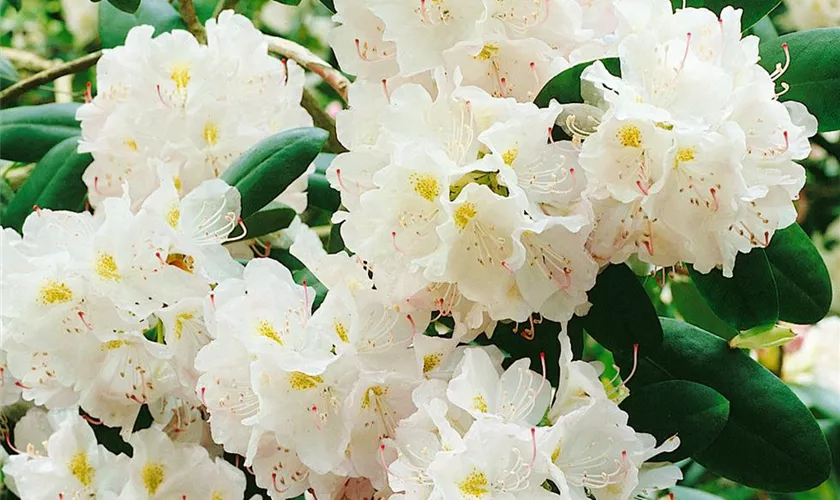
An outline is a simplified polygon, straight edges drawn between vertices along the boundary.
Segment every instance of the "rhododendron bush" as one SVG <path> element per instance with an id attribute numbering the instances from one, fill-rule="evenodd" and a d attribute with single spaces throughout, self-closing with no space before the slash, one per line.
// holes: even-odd
<path id="1" fill-rule="evenodd" d="M 837 214 L 840 196 L 810 196 L 840 169 L 840 34 L 838 6 L 823 0 L 777 8 L 779 1 L 555 0 L 360 0 L 259 2 L 167 0 L 61 1 L 61 33 L 38 43 L 16 29 L 48 2 L 16 0 L 0 6 L 11 36 L 2 38 L 0 248 L 0 408 L 0 493 L 25 499 L 395 499 L 415 500 L 711 498 L 803 492 L 836 496 L 831 456 L 840 454 L 840 325 L 831 317 L 836 240 L 814 213 Z"/>

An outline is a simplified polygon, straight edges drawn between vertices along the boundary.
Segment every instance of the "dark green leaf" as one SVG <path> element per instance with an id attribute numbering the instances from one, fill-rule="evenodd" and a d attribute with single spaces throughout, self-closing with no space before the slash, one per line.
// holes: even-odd
<path id="1" fill-rule="evenodd" d="M 509 355 L 505 362 L 505 368 L 519 359 L 530 358 L 531 369 L 538 372 L 541 370 L 541 353 L 544 353 L 546 360 L 546 377 L 553 387 L 557 387 L 560 377 L 558 360 L 560 356 L 560 344 L 558 336 L 561 330 L 561 325 L 551 321 L 543 319 L 541 323 L 534 324 L 533 338 L 527 331 L 530 327 L 529 323 L 516 324 L 512 323 L 499 323 L 496 327 L 490 340 L 480 335 L 481 343 L 485 345 L 491 344 L 496 346 Z M 582 334 L 582 328 L 579 322 L 569 322 L 568 334 L 574 339 L 579 339 Z"/>
<path id="2" fill-rule="evenodd" d="M 724 7 L 730 6 L 743 10 L 742 18 L 741 22 L 742 26 L 742 31 L 745 31 L 773 10 L 780 4 L 782 0 L 678 0 L 671 0 L 672 4 L 675 9 L 681 8 L 685 1 L 686 7 L 704 7 L 712 11 L 716 14 L 720 14 Z"/>
<path id="3" fill-rule="evenodd" d="M 623 264 L 617 265 L 611 264 L 600 273 L 593 288 L 589 293 L 589 300 L 592 304 L 589 314 L 582 318 L 585 330 L 598 342 L 612 351 L 632 352 L 634 344 L 638 344 L 642 350 L 653 350 L 662 342 L 662 330 L 654 308 L 639 280 L 629 267 Z"/>
<path id="4" fill-rule="evenodd" d="M 48 209 L 79 211 L 83 208 L 87 189 L 82 180 L 82 173 L 93 160 L 90 154 L 80 154 L 76 151 L 78 139 L 72 136 L 52 148 L 36 166 L 3 213 L 2 225 L 20 231 L 24 221 L 35 205 Z"/>
<path id="5" fill-rule="evenodd" d="M 832 286 L 826 266 L 811 240 L 797 223 L 776 232 L 765 252 L 771 268 L 778 293 L 779 311 L 779 319 L 788 322 L 802 324 L 816 323 L 828 313 L 832 299 Z"/>
<path id="6" fill-rule="evenodd" d="M 690 323 L 725 339 L 729 340 L 739 334 L 738 330 L 722 320 L 714 313 L 691 280 L 683 277 L 670 280 L 669 285 L 672 298 L 672 304 L 678 313 L 680 318 Z"/>
<path id="7" fill-rule="evenodd" d="M 837 97 L 840 93 L 840 27 L 832 27 L 796 32 L 762 43 L 759 48 L 761 58 L 760 64 L 771 73 L 777 64 L 786 62 L 781 44 L 787 43 L 790 51 L 790 66 L 778 80 L 790 86 L 789 90 L 778 99 L 782 101 L 798 101 L 805 105 L 811 114 L 817 116 L 820 132 L 832 131 L 840 129 L 840 108 L 837 104 Z"/>
<path id="8" fill-rule="evenodd" d="M 344 250 L 345 248 L 345 244 L 341 235 L 341 231 L 340 230 L 342 223 L 332 224 L 330 231 L 329 238 L 327 242 L 326 249 L 329 254 L 334 254 Z"/>
<path id="9" fill-rule="evenodd" d="M 779 318 L 779 300 L 772 271 L 764 250 L 755 247 L 750 253 L 737 256 L 732 278 L 725 278 L 720 270 L 712 269 L 708 274 L 700 274 L 690 267 L 690 273 L 698 290 L 718 317 L 738 330 L 745 330 L 757 326 L 775 323 Z"/>
<path id="10" fill-rule="evenodd" d="M 304 173 L 320 151 L 328 136 L 326 131 L 315 128 L 298 128 L 279 133 L 264 139 L 241 155 L 221 176 L 228 184 L 237 188 L 242 196 L 241 216 L 246 218 L 272 201 L 287 188 L 290 184 Z"/>
<path id="11" fill-rule="evenodd" d="M 127 13 L 132 14 L 136 12 L 141 3 L 141 0 L 108 0 L 108 4 L 109 3 L 121 11 Z"/>
<path id="12" fill-rule="evenodd" d="M 829 476 L 831 460 L 827 444 L 816 421 L 810 412 L 784 383 L 742 351 L 730 349 L 724 340 L 689 324 L 668 318 L 661 318 L 665 340 L 657 350 L 640 352 L 641 357 L 636 375 L 629 384 L 632 391 L 655 380 L 675 379 L 693 381 L 710 387 L 730 401 L 730 417 L 718 438 L 694 458 L 712 472 L 745 485 L 770 491 L 786 492 L 807 490 L 821 483 Z"/>
<path id="13" fill-rule="evenodd" d="M 155 35 L 177 29 L 187 29 L 177 11 L 165 0 L 143 0 L 138 9 L 132 14 L 124 12 L 107 2 L 101 2 L 99 8 L 99 29 L 100 37 L 103 48 L 112 48 L 123 44 L 130 29 L 136 26 L 146 24 L 155 27 Z"/>
<path id="14" fill-rule="evenodd" d="M 334 4 L 334 0 L 320 0 L 322 4 L 328 8 L 331 12 L 336 12 L 336 10 Z"/>
<path id="15" fill-rule="evenodd" d="M 317 207 L 325 210 L 331 213 L 336 211 L 339 207 L 341 203 L 340 193 L 332 188 L 326 177 L 323 174 L 315 173 L 309 176 L 308 188 L 307 193 L 308 205 Z"/>
<path id="16" fill-rule="evenodd" d="M 657 455 L 652 461 L 666 461 L 675 462 L 689 457 L 703 450 L 716 439 L 723 429 L 729 417 L 730 405 L 728 400 L 713 389 L 701 384 L 684 380 L 670 380 L 636 388 L 619 406 L 629 414 L 629 424 L 634 430 L 651 434 L 661 443 L 674 435 L 679 435 L 680 447 L 673 452 Z"/>
<path id="17" fill-rule="evenodd" d="M 47 104 L 35 106 L 24 106 L 0 110 L 0 157 L 7 160 L 29 163 L 38 161 L 54 146 L 67 138 L 80 135 L 79 123 L 75 118 L 75 114 L 80 104 L 74 103 L 64 104 Z"/>
<path id="18" fill-rule="evenodd" d="M 244 219 L 244 224 L 247 229 L 247 239 L 255 238 L 287 228 L 294 219 L 296 213 L 292 208 L 277 202 L 271 202 L 265 207 Z M 241 235 L 241 229 L 237 227 L 230 235 L 231 238 L 235 238 Z"/>
<path id="19" fill-rule="evenodd" d="M 299 5 L 301 0 L 274 0 L 280 3 L 286 5 L 295 5 L 293 6 Z"/>
<path id="20" fill-rule="evenodd" d="M 216 0 L 195 0 L 194 4 L 196 11 L 196 15 L 200 23 L 203 24 L 212 17 L 213 14 L 218 3 Z"/>
<path id="21" fill-rule="evenodd" d="M 534 101 L 540 107 L 547 107 L 552 99 L 557 100 L 560 104 L 571 103 L 582 103 L 580 78 L 583 71 L 594 62 L 590 61 L 578 64 L 567 69 L 550 79 L 543 87 Z M 620 66 L 618 58 L 610 58 L 601 60 L 609 71 L 613 74 L 620 75 Z"/>
<path id="22" fill-rule="evenodd" d="M 8 0 L 10 5 L 14 7 L 15 9 L 19 11 L 21 8 L 22 4 L 22 0 Z"/>
<path id="23" fill-rule="evenodd" d="M 331 163 L 337 155 L 334 153 L 319 153 L 314 162 L 316 167 L 316 173 L 325 174 Z"/>
<path id="24" fill-rule="evenodd" d="M 824 431 L 831 450 L 833 458 L 834 468 L 835 474 L 840 478 L 840 421 L 835 421 L 829 428 Z"/>
<path id="25" fill-rule="evenodd" d="M 19 75 L 16 69 L 5 56 L 0 55 L 0 90 L 4 89 L 8 86 L 18 81 L 19 79 Z"/>
<path id="26" fill-rule="evenodd" d="M 306 287 L 309 294 L 310 300 L 313 300 L 313 311 L 318 309 L 326 296 L 327 292 L 327 289 L 309 269 L 304 268 L 302 269 L 292 271 L 293 277 L 296 283 Z"/>

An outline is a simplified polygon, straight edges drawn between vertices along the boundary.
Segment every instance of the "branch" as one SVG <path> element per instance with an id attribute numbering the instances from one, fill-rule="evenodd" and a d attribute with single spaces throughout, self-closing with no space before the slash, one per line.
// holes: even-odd
<path id="1" fill-rule="evenodd" d="M 10 86 L 6 89 L 0 92 L 0 100 L 9 100 L 14 99 L 27 91 L 49 82 L 53 81 L 63 76 L 79 72 L 89 68 L 95 64 L 102 55 L 102 50 L 97 51 L 82 57 L 65 63 L 60 64 L 35 74 Z"/>
<path id="2" fill-rule="evenodd" d="M 304 89 L 301 104 L 304 109 L 312 116 L 314 126 L 328 131 L 329 135 L 327 142 L 324 148 L 324 152 L 337 153 L 347 152 L 347 149 L 342 146 L 337 137 L 334 119 L 327 114 L 320 106 L 316 98 L 305 88 Z"/>
<path id="3" fill-rule="evenodd" d="M 7 58 L 17 66 L 29 70 L 42 71 L 47 69 L 62 61 L 52 61 L 44 58 L 38 55 L 24 50 L 7 47 L 1 47 L 0 53 Z"/>
<path id="4" fill-rule="evenodd" d="M 345 103 L 347 102 L 347 94 L 350 83 L 348 79 L 340 72 L 334 68 L 328 63 L 304 47 L 292 41 L 269 35 L 265 35 L 269 45 L 269 51 L 293 60 L 303 67 L 321 77 L 328 85 L 334 89 Z"/>
<path id="5" fill-rule="evenodd" d="M 199 20 L 197 16 L 195 7 L 192 0 L 179 0 L 179 10 L 189 32 L 193 34 L 200 44 L 207 44 L 206 33 L 204 27 Z"/>

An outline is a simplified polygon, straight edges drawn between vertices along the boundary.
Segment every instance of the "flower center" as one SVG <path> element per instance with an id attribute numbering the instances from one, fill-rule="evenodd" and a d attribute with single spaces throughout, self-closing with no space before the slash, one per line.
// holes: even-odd
<path id="1" fill-rule="evenodd" d="M 84 452 L 80 451 L 73 455 L 67 465 L 68 469 L 75 478 L 85 487 L 91 486 L 95 473 L 95 469 L 89 464 L 87 456 Z"/>
<path id="2" fill-rule="evenodd" d="M 257 333 L 262 336 L 271 339 L 281 346 L 285 345 L 279 333 L 268 320 L 260 320 L 257 326 Z"/>
<path id="3" fill-rule="evenodd" d="M 95 273 L 105 280 L 116 281 L 120 281 L 121 277 L 119 273 L 115 259 L 113 255 L 105 252 L 98 252 L 95 264 Z"/>
<path id="4" fill-rule="evenodd" d="M 473 469 L 458 485 L 458 488 L 465 497 L 481 498 L 483 496 L 489 493 L 488 482 L 485 473 L 477 469 Z"/>
<path id="5" fill-rule="evenodd" d="M 295 390 L 302 391 L 312 389 L 316 387 L 324 382 L 322 377 L 309 375 L 301 372 L 292 372 L 289 381 L 290 387 Z"/>
<path id="6" fill-rule="evenodd" d="M 41 288 L 39 293 L 38 302 L 44 305 L 50 305 L 69 302 L 73 298 L 73 294 L 70 288 L 65 283 L 52 280 L 48 280 Z"/>
<path id="7" fill-rule="evenodd" d="M 163 464 L 158 462 L 148 461 L 144 466 L 141 472 L 143 483 L 147 491 L 151 495 L 155 495 L 161 484 L 162 484 L 165 478 L 165 470 Z"/>
<path id="8" fill-rule="evenodd" d="M 642 136 L 641 131 L 638 126 L 631 124 L 622 126 L 618 131 L 616 135 L 619 142 L 623 147 L 638 148 L 642 147 Z"/>
<path id="9" fill-rule="evenodd" d="M 429 201 L 433 201 L 440 193 L 439 185 L 436 179 L 430 174 L 424 174 L 412 173 L 409 178 L 409 180 L 415 192 L 423 198 Z"/>
<path id="10" fill-rule="evenodd" d="M 459 229 L 463 230 L 468 225 L 470 221 L 476 217 L 477 213 L 475 204 L 470 202 L 465 202 L 456 209 L 453 216 L 455 224 Z"/>

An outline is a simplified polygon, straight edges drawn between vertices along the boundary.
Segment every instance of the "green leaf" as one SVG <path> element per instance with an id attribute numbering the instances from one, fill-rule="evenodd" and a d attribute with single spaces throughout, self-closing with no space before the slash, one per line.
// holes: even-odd
<path id="1" fill-rule="evenodd" d="M 326 249 L 329 254 L 334 254 L 344 250 L 345 248 L 345 244 L 341 235 L 341 227 L 343 223 L 333 224 L 331 227 L 329 237 L 327 242 Z"/>
<path id="2" fill-rule="evenodd" d="M 298 128 L 279 133 L 264 139 L 241 155 L 221 176 L 228 184 L 237 188 L 242 196 L 241 217 L 246 218 L 272 201 L 305 172 L 320 151 L 328 136 L 325 130 L 314 128 Z"/>
<path id="3" fill-rule="evenodd" d="M 178 12 L 165 0 L 143 0 L 138 9 L 132 14 L 124 12 L 107 2 L 101 2 L 99 8 L 99 30 L 102 48 L 112 48 L 123 44 L 127 35 L 131 28 L 145 24 L 153 26 L 155 35 L 177 29 L 186 29 L 184 24 Z"/>
<path id="4" fill-rule="evenodd" d="M 7 160 L 30 163 L 40 160 L 52 147 L 68 138 L 80 135 L 79 123 L 75 118 L 75 114 L 80 104 L 76 103 L 57 104 L 53 103 L 34 106 L 24 106 L 0 110 L 0 157 Z"/>
<path id="5" fill-rule="evenodd" d="M 680 486 L 676 486 L 669 489 L 670 492 L 674 494 L 674 499 L 685 500 L 725 500 L 723 497 L 700 490 Z"/>
<path id="6" fill-rule="evenodd" d="M 127 13 L 132 14 L 137 11 L 141 3 L 141 0 L 108 0 L 108 4 L 109 3 L 121 11 Z"/>
<path id="7" fill-rule="evenodd" d="M 338 154 L 332 153 L 319 153 L 314 162 L 316 167 L 315 172 L 325 175 L 328 168 L 337 155 Z"/>
<path id="8" fill-rule="evenodd" d="M 547 107 L 552 99 L 557 100 L 560 104 L 573 103 L 582 103 L 583 99 L 581 96 L 581 73 L 595 61 L 588 61 L 576 65 L 563 71 L 548 81 L 543 87 L 534 101 L 540 107 Z M 609 58 L 601 60 L 609 72 L 616 75 L 620 75 L 620 66 L 618 58 Z"/>
<path id="9" fill-rule="evenodd" d="M 639 280 L 629 267 L 623 264 L 611 264 L 600 273 L 593 288 L 589 293 L 589 300 L 592 306 L 588 314 L 582 318 L 583 327 L 595 340 L 612 351 L 632 352 L 635 343 L 643 351 L 655 349 L 662 341 L 662 329 L 654 308 Z"/>
<path id="10" fill-rule="evenodd" d="M 831 459 L 827 444 L 813 415 L 784 383 L 742 351 L 730 349 L 724 340 L 689 324 L 668 318 L 661 318 L 664 335 L 663 344 L 654 351 L 642 351 L 636 375 L 629 384 L 632 391 L 655 380 L 686 380 L 702 384 L 715 390 L 730 402 L 730 417 L 718 438 L 694 458 L 712 472 L 745 485 L 770 491 L 788 492 L 807 490 L 821 483 L 829 476 Z"/>
<path id="11" fill-rule="evenodd" d="M 818 131 L 826 132 L 840 129 L 840 108 L 837 104 L 837 97 L 840 93 L 840 27 L 831 27 L 791 33 L 779 38 L 762 43 L 759 47 L 761 65 L 769 71 L 773 71 L 777 63 L 784 63 L 786 59 L 781 45 L 787 42 L 790 53 L 790 66 L 778 80 L 790 86 L 789 90 L 778 99 L 782 101 L 799 101 L 818 119 Z"/>
<path id="12" fill-rule="evenodd" d="M 82 173 L 93 160 L 90 154 L 79 154 L 76 150 L 79 138 L 71 137 L 63 141 L 51 149 L 37 164 L 3 213 L 2 221 L 3 227 L 11 227 L 20 232 L 24 221 L 35 205 L 48 209 L 79 211 L 83 208 L 87 189 L 82 180 Z"/>
<path id="13" fill-rule="evenodd" d="M 688 322 L 727 340 L 732 338 L 739 334 L 738 330 L 722 320 L 714 313 L 691 280 L 680 276 L 669 281 L 669 286 L 672 298 L 672 303 L 680 318 Z"/>
<path id="14" fill-rule="evenodd" d="M 341 203 L 340 193 L 331 187 L 325 175 L 316 172 L 309 176 L 307 195 L 308 205 L 318 207 L 331 213 L 336 211 L 339 207 Z"/>
<path id="15" fill-rule="evenodd" d="M 292 5 L 294 6 L 299 5 L 301 0 L 273 0 L 275 1 L 282 4 L 287 5 Z"/>
<path id="16" fill-rule="evenodd" d="M 812 385 L 801 385 L 789 384 L 790 387 L 803 403 L 819 416 L 822 416 L 840 421 L 840 397 L 838 397 L 837 392 L 820 386 Z"/>
<path id="17" fill-rule="evenodd" d="M 14 7 L 16 10 L 20 11 L 20 10 L 22 6 L 22 0 L 8 0 L 10 5 Z"/>
<path id="18" fill-rule="evenodd" d="M 686 0 L 686 7 L 704 7 L 712 11 L 716 14 L 720 14 L 724 7 L 730 6 L 743 10 L 741 23 L 742 25 L 742 31 L 745 31 L 776 8 L 783 0 Z M 678 9 L 682 7 L 684 0 L 671 0 L 674 8 Z"/>
<path id="19" fill-rule="evenodd" d="M 211 18 L 213 14 L 218 3 L 216 0 L 195 0 L 194 4 L 196 11 L 196 16 L 202 25 Z"/>
<path id="20" fill-rule="evenodd" d="M 666 461 L 675 462 L 689 457 L 703 450 L 716 439 L 723 429 L 729 417 L 730 405 L 728 400 L 713 389 L 701 384 L 684 380 L 669 380 L 641 387 L 632 391 L 629 397 L 619 405 L 629 416 L 629 424 L 634 430 L 651 434 L 661 443 L 674 435 L 679 435 L 680 447 L 673 452 L 657 455 L 653 461 Z"/>
<path id="21" fill-rule="evenodd" d="M 277 202 L 270 202 L 267 206 L 256 212 L 244 219 L 244 224 L 247 229 L 247 239 L 255 238 L 287 228 L 294 219 L 296 213 L 292 208 Z M 238 226 L 230 235 L 231 238 L 236 238 L 241 234 L 241 230 Z"/>
<path id="22" fill-rule="evenodd" d="M 4 178 L 0 177 L 0 212 L 6 208 L 15 195 L 14 191 L 7 181 Z"/>
<path id="23" fill-rule="evenodd" d="M 16 69 L 5 56 L 0 55 L 0 90 L 4 89 L 19 80 L 19 75 Z"/>
<path id="24" fill-rule="evenodd" d="M 816 323 L 828 313 L 832 299 L 832 286 L 826 266 L 811 240 L 797 223 L 775 233 L 769 246 L 764 250 L 770 265 L 778 293 L 779 311 L 779 320 L 800 324 L 809 324 Z"/>
<path id="25" fill-rule="evenodd" d="M 698 290 L 718 317 L 738 330 L 744 330 L 758 326 L 775 323 L 779 318 L 779 302 L 772 270 L 763 249 L 755 248 L 749 253 L 737 256 L 732 278 L 725 278 L 720 270 L 712 269 L 708 274 L 702 274 L 689 267 L 690 274 Z"/>

